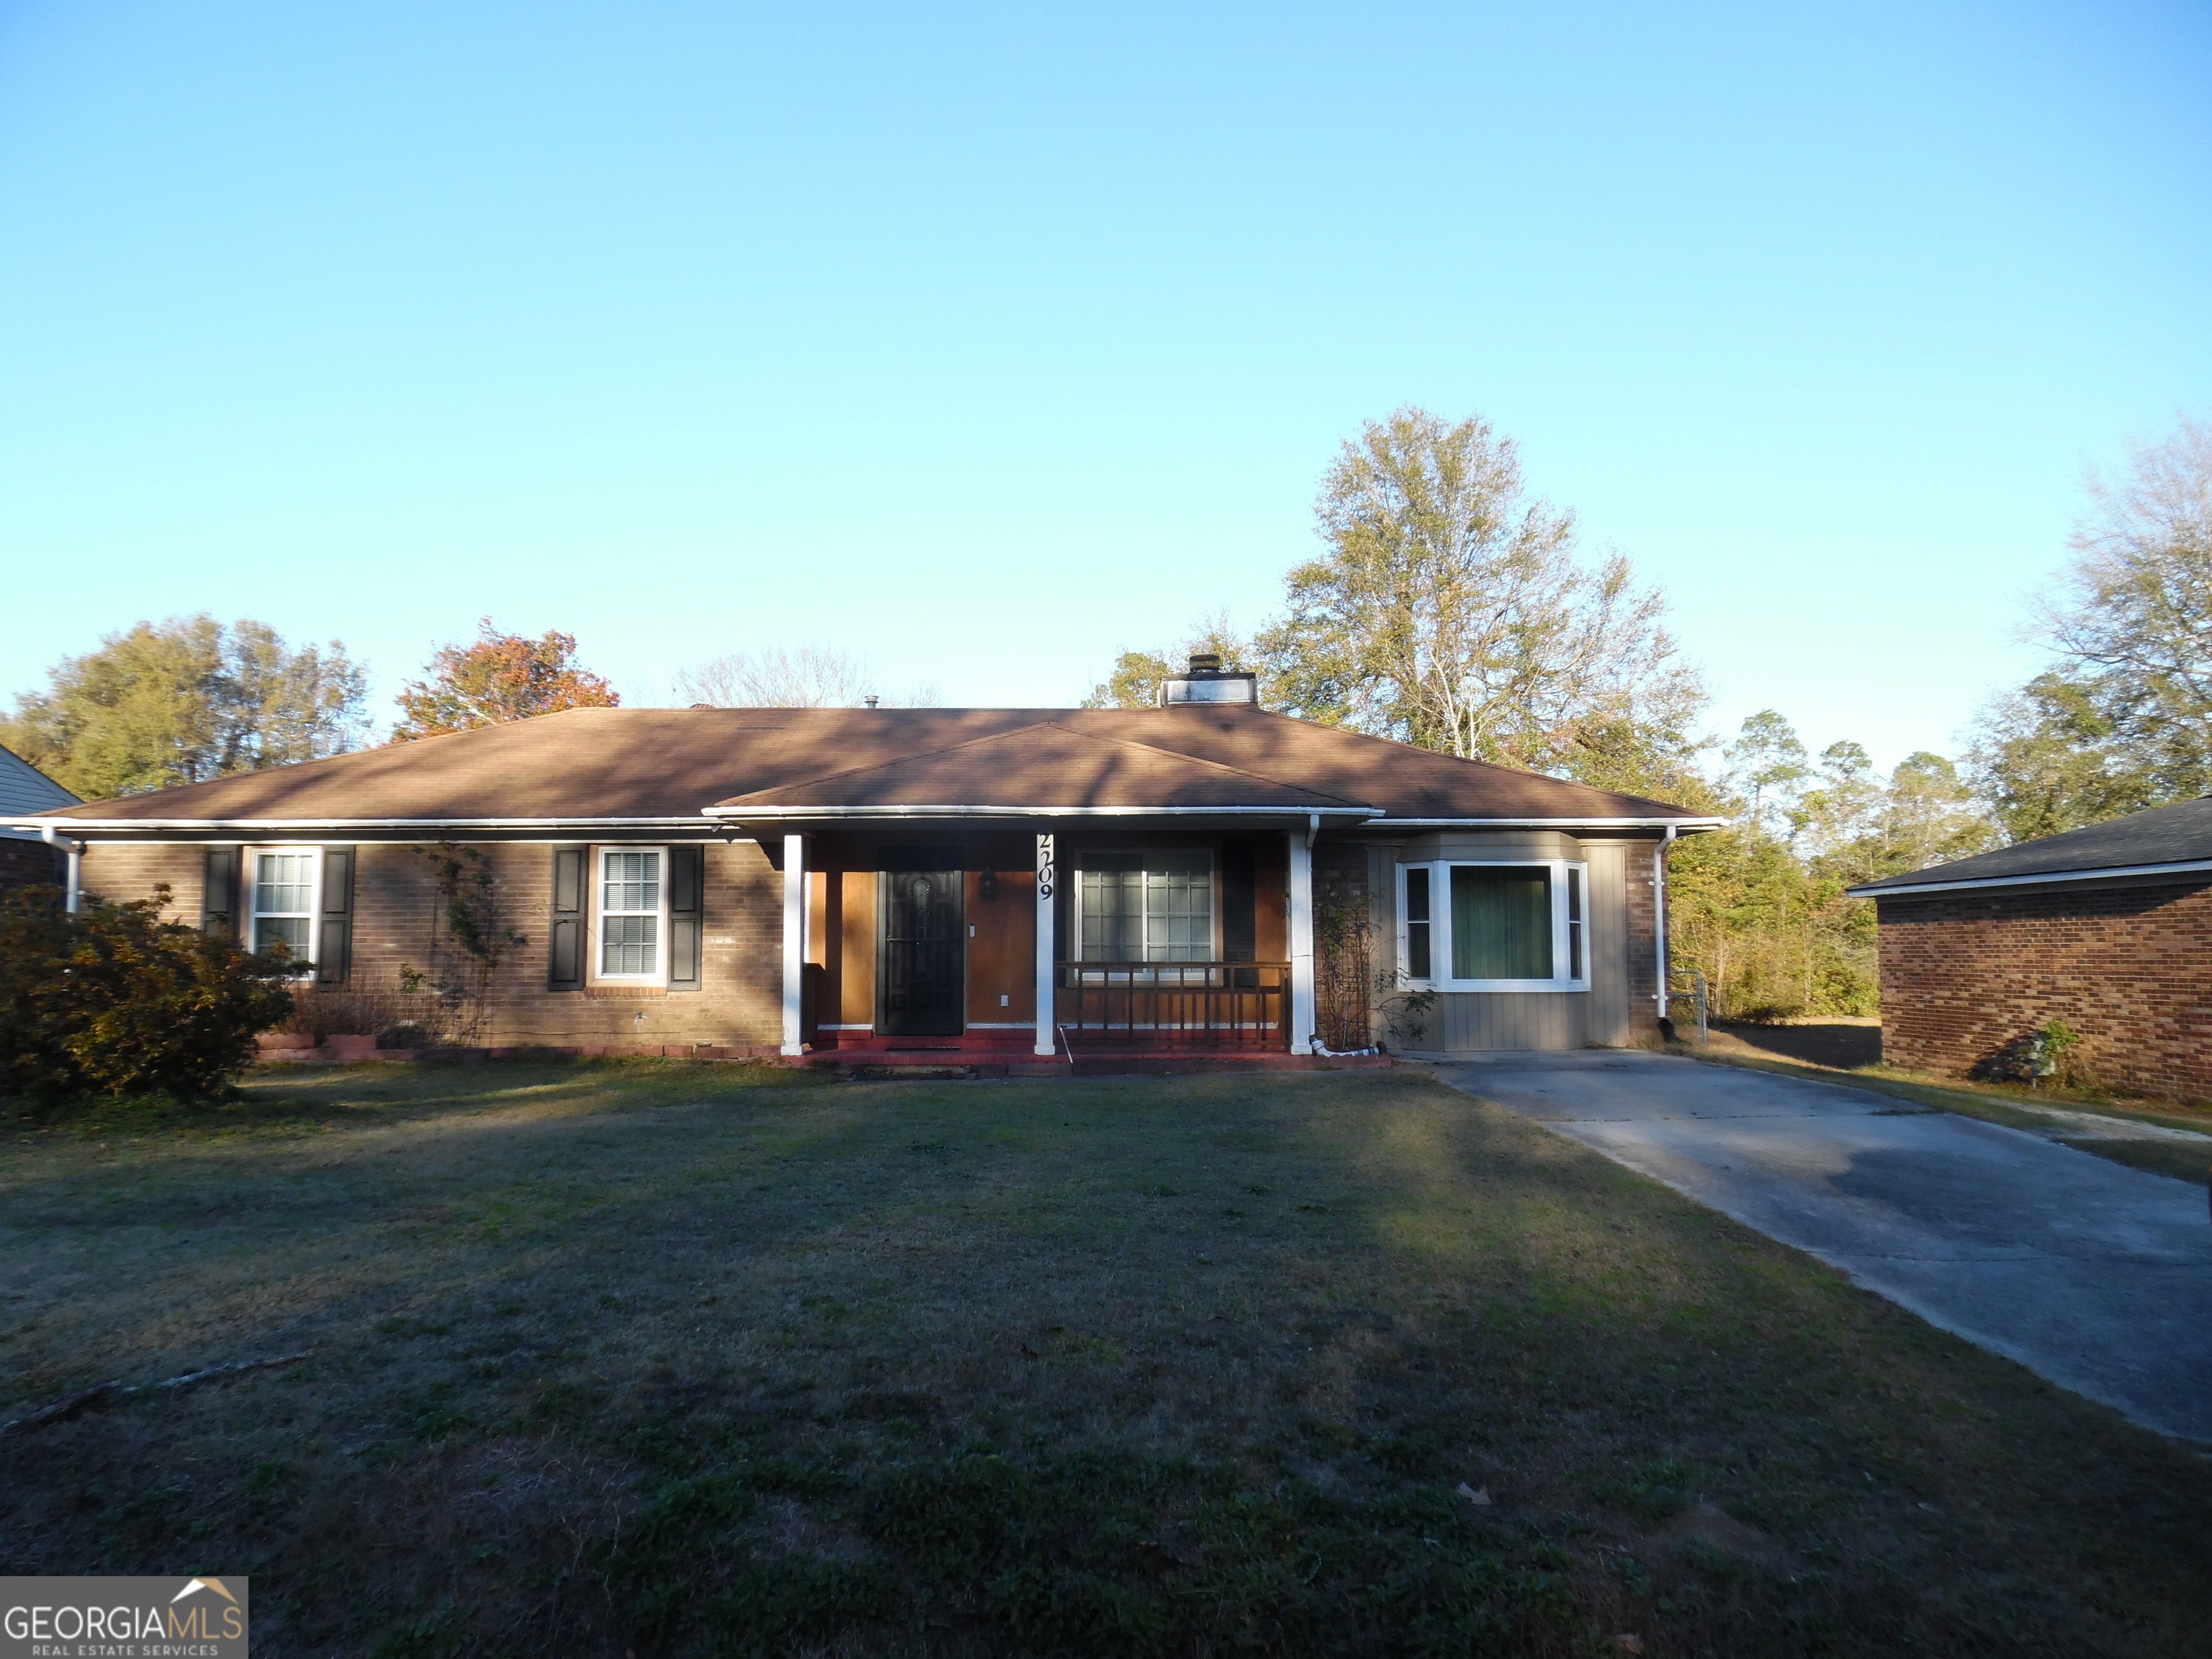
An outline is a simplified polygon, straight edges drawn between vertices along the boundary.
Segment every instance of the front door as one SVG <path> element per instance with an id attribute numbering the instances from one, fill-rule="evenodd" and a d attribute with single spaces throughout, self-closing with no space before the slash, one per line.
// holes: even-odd
<path id="1" fill-rule="evenodd" d="M 881 933 L 877 1030 L 884 1036 L 958 1036 L 963 1031 L 964 976 L 963 874 L 958 869 L 887 869 L 879 874 Z"/>

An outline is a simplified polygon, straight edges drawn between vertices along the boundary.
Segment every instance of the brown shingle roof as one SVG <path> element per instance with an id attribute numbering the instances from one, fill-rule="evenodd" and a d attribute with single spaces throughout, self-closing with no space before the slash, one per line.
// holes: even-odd
<path id="1" fill-rule="evenodd" d="M 1388 819 L 1700 822 L 1683 808 L 1500 767 L 1466 761 L 1248 708 L 1188 706 L 1148 711 L 1042 709 L 580 709 L 68 809 L 58 818 L 130 826 L 289 823 L 480 824 L 496 821 L 576 823 L 698 820 L 709 805 L 869 774 L 1040 726 L 1214 764 L 1249 779 L 1249 802 L 1218 801 L 1309 811 L 1323 799 L 1370 806 Z M 1156 787 L 1196 787 L 1197 774 L 1151 761 Z M 977 777 L 969 793 L 1010 789 Z M 888 772 L 865 787 L 904 787 Z"/>
<path id="2" fill-rule="evenodd" d="M 853 808 L 1151 809 L 1269 808 L 1285 811 L 1365 811 L 1364 805 L 1224 764 L 1123 738 L 1078 732 L 1057 722 L 1044 721 L 908 757 L 769 787 L 718 804 L 714 811 L 742 820 L 749 811 Z"/>

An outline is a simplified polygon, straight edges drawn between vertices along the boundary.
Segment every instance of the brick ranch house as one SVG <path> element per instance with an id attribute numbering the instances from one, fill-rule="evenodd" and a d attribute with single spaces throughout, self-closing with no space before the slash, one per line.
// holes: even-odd
<path id="1" fill-rule="evenodd" d="M 2002 1065 L 2008 1052 L 2054 1018 L 2082 1035 L 2087 1069 L 2105 1083 L 2171 1098 L 2212 1099 L 2212 797 L 2153 810 L 1855 888 L 1878 905 L 1885 1059 L 1905 1066 L 1960 1075 Z"/>
<path id="2" fill-rule="evenodd" d="M 1656 1029 L 1666 945 L 1657 920 L 1668 842 L 1717 823 L 1669 805 L 1353 734 L 1262 711 L 1249 677 L 1195 667 L 1151 710 L 586 708 L 52 812 L 28 820 L 79 842 L 84 890 L 118 900 L 167 885 L 175 916 L 301 957 L 301 997 L 391 991 L 434 957 L 444 908 L 434 866 L 441 846 L 484 872 L 501 933 L 520 936 L 479 990 L 482 1045 L 716 1054 L 923 1048 L 1070 1057 L 1104 1045 L 1308 1054 L 1316 1040 L 1425 1052 L 1632 1044 Z M 1419 1018 L 1407 1015 L 1406 994 L 1437 994 Z"/>

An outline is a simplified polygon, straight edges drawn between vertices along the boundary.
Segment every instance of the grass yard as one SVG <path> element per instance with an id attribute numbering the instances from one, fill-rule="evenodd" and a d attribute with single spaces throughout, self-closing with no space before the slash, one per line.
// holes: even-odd
<path id="1" fill-rule="evenodd" d="M 133 1119 L 5 1130 L 0 1418 L 112 1376 L 131 1383 L 312 1346 L 307 1364 L 113 1402 L 0 1441 L 0 1571 L 251 1573 L 260 1655 L 878 1654 L 2203 1655 L 2212 1636 L 2212 1463 L 1936 1331 L 1804 1258 L 1416 1072 L 1030 1084 L 842 1085 L 772 1071 L 668 1064 L 356 1068 L 258 1075 L 238 1103 L 172 1123 Z"/>

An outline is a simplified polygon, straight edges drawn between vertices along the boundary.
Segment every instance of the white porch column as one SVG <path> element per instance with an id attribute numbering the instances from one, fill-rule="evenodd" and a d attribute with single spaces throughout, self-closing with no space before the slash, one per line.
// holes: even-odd
<path id="1" fill-rule="evenodd" d="M 1035 1036 L 1033 1053 L 1048 1057 L 1055 1054 L 1055 979 L 1054 894 L 1057 884 L 1054 836 L 1045 832 L 1036 836 L 1036 900 L 1035 977 Z"/>
<path id="2" fill-rule="evenodd" d="M 803 1053 L 803 993 L 807 900 L 803 836 L 787 833 L 783 839 L 784 912 L 783 916 L 783 1005 L 781 1054 L 794 1057 Z"/>
<path id="3" fill-rule="evenodd" d="M 1289 992 L 1290 1045 L 1292 1054 L 1307 1054 L 1316 1027 L 1311 840 L 1313 830 L 1291 832 L 1287 836 L 1289 860 Z"/>

